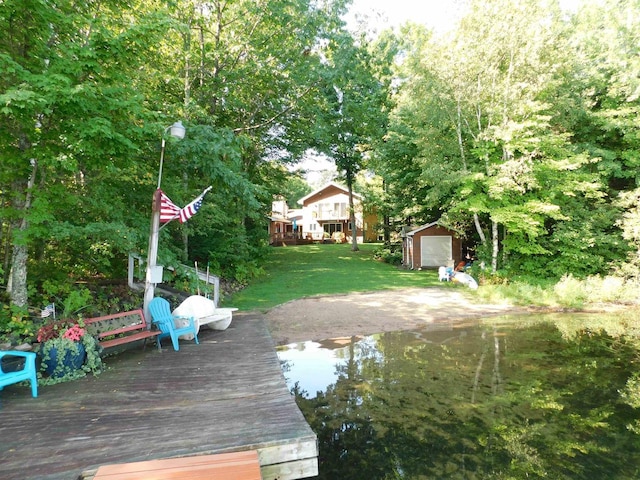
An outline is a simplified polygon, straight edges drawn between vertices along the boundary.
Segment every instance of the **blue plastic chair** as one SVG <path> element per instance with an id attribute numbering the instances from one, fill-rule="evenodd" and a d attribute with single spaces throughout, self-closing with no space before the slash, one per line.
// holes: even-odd
<path id="1" fill-rule="evenodd" d="M 36 356 L 35 352 L 9 351 L 0 351 L 0 391 L 5 386 L 27 380 L 31 383 L 32 396 L 36 398 L 37 394 Z M 2 369 L 2 358 L 6 356 L 11 356 L 22 357 L 25 359 L 23 368 L 21 370 L 10 372 L 4 372 Z"/>
<path id="2" fill-rule="evenodd" d="M 169 302 L 163 298 L 159 297 L 155 297 L 149 304 L 149 310 L 152 317 L 152 321 L 157 324 L 162 333 L 158 337 L 158 343 L 163 338 L 170 336 L 172 341 L 173 347 L 175 351 L 179 351 L 179 344 L 178 337 L 190 333 L 194 335 L 195 344 L 199 344 L 195 322 L 193 317 L 176 317 L 172 315 Z M 178 318 L 183 318 L 188 320 L 189 324 L 183 327 L 176 327 L 174 320 Z"/>

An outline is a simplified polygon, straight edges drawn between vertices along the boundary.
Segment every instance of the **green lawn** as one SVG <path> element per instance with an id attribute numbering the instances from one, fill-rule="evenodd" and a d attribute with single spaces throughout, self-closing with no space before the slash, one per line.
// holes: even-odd
<path id="1" fill-rule="evenodd" d="M 224 301 L 225 305 L 236 307 L 242 310 L 258 310 L 265 311 L 277 305 L 293 300 L 315 295 L 373 291 L 427 286 L 439 284 L 436 270 L 416 271 L 405 270 L 373 259 L 373 251 L 381 246 L 377 244 L 368 244 L 360 245 L 360 250 L 352 253 L 350 244 L 315 244 L 273 248 L 271 256 L 266 266 L 266 275 L 254 281 L 246 288 Z"/>
<path id="2" fill-rule="evenodd" d="M 483 287 L 478 290 L 471 291 L 459 285 L 438 282 L 436 270 L 414 271 L 406 270 L 375 260 L 373 254 L 380 244 L 360 244 L 360 251 L 352 253 L 350 244 L 316 244 L 273 248 L 265 269 L 267 274 L 252 282 L 249 286 L 224 301 L 224 306 L 233 306 L 245 311 L 252 310 L 266 311 L 275 306 L 293 300 L 316 295 L 339 294 L 432 286 L 444 288 L 459 288 L 484 303 L 509 303 L 522 306 L 580 309 L 592 303 L 620 303 L 626 305 L 638 304 L 638 283 L 612 277 L 595 277 L 579 280 L 570 276 L 559 281 L 543 284 L 522 279 L 512 279 L 508 282 L 495 283 L 477 278 Z"/>

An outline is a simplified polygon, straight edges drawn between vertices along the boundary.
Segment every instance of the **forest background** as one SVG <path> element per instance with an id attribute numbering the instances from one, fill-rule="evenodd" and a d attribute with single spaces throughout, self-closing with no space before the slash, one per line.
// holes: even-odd
<path id="1" fill-rule="evenodd" d="M 640 269 L 640 38 L 640 1 L 587 0 L 577 12 L 564 12 L 555 0 L 470 0 L 457 27 L 439 35 L 416 23 L 373 35 L 363 23 L 349 31 L 343 20 L 349 0 L 201 0 L 105 2 L 5 0 L 0 7 L 0 191 L 0 279 L 3 301 L 0 323 L 7 330 L 55 299 L 64 299 L 78 290 L 78 282 L 125 278 L 129 253 L 146 256 L 152 199 L 158 173 L 161 139 L 167 126 L 180 119 L 188 131 L 179 143 L 167 137 L 162 188 L 177 205 L 185 205 L 209 185 L 213 186 L 197 215 L 184 224 L 172 222 L 160 233 L 159 264 L 172 265 L 200 263 L 222 278 L 244 283 L 259 276 L 269 252 L 267 223 L 274 195 L 282 195 L 292 203 L 310 188 L 291 168 L 310 155 L 322 155 L 334 162 L 342 180 L 380 213 L 380 229 L 388 243 L 402 227 L 438 220 L 471 243 L 497 283 L 513 278 L 550 279 L 613 276 L 637 287 Z"/>

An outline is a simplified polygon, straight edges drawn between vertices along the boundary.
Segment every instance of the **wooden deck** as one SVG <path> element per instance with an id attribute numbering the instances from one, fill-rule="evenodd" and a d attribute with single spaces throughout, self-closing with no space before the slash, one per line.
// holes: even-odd
<path id="1" fill-rule="evenodd" d="M 317 476 L 317 439 L 299 410 L 286 386 L 272 340 L 261 316 L 236 314 L 230 327 L 226 331 L 200 330 L 200 346 L 191 341 L 181 341 L 181 350 L 175 353 L 166 339 L 161 353 L 154 348 L 137 348 L 106 359 L 108 370 L 98 376 L 52 386 L 40 387 L 38 398 L 32 399 L 29 387 L 12 385 L 0 392 L 0 477 L 4 480 L 69 480 L 92 477 L 98 468 L 103 465 L 251 450 L 258 450 L 262 479 L 283 480 Z"/>

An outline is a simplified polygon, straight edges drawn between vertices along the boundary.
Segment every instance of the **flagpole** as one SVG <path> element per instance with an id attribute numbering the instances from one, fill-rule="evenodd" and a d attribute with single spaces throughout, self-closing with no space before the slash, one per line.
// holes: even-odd
<path id="1" fill-rule="evenodd" d="M 161 181 L 165 147 L 165 136 L 168 130 L 171 136 L 178 139 L 184 138 L 185 133 L 185 129 L 181 122 L 177 121 L 172 125 L 164 130 L 162 137 L 160 162 L 157 188 L 154 194 L 152 204 L 152 217 L 150 231 L 145 281 L 145 287 L 143 305 L 143 314 L 151 326 L 151 318 L 149 310 L 149 305 L 154 296 L 154 291 L 155 285 L 152 281 L 152 274 L 155 269 L 157 261 L 158 240 L 159 238 Z"/>
<path id="2" fill-rule="evenodd" d="M 152 204 L 152 218 L 150 230 L 145 282 L 145 288 L 143 310 L 146 319 L 151 323 L 151 319 L 148 308 L 149 304 L 153 298 L 155 285 L 152 281 L 152 275 L 157 263 L 157 252 L 159 235 L 160 215 L 160 194 L 161 190 L 157 188 L 154 194 Z"/>

